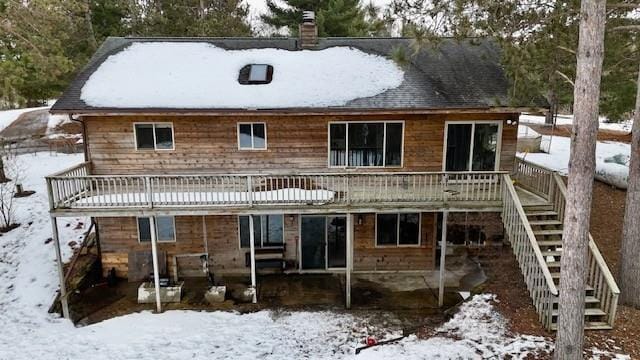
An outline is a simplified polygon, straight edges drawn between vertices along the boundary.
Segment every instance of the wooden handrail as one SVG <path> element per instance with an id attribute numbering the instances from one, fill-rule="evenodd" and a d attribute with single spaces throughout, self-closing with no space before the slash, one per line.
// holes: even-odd
<path id="1" fill-rule="evenodd" d="M 558 295 L 558 290 L 554 282 L 550 272 L 547 266 L 532 229 L 528 221 L 524 210 L 509 175 L 504 175 L 503 181 L 505 184 L 509 193 L 515 204 L 516 209 L 525 229 L 529 241 L 533 249 L 537 261 L 541 269 L 548 287 L 552 295 Z"/>
<path id="2" fill-rule="evenodd" d="M 90 167 L 91 163 L 92 162 L 87 161 L 67 168 L 53 174 L 46 176 L 46 178 L 63 178 L 67 176 L 71 173 L 77 170 L 84 168 L 88 169 Z M 88 176 L 88 172 L 87 170 L 87 174 Z"/>
<path id="3" fill-rule="evenodd" d="M 80 249 L 75 253 L 70 263 L 64 276 L 64 280 L 65 284 L 66 284 L 74 268 L 77 261 L 80 256 L 83 249 L 88 246 L 88 240 L 92 230 L 93 230 L 95 223 L 92 221 L 90 226 L 86 233 L 81 245 Z"/>

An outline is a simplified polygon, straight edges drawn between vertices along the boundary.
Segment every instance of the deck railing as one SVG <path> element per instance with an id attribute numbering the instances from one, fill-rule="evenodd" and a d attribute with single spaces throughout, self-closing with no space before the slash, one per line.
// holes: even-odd
<path id="1" fill-rule="evenodd" d="M 553 171 L 544 167 L 527 162 L 521 158 L 516 158 L 513 176 L 513 179 L 517 181 L 519 186 L 536 194 L 537 195 L 547 199 L 550 192 L 550 188 L 552 181 L 552 177 Z"/>
<path id="2" fill-rule="evenodd" d="M 594 289 L 594 296 L 600 301 L 601 309 L 608 314 L 607 324 L 613 327 L 617 308 L 618 299 L 620 292 L 615 280 L 591 235 L 589 234 L 588 252 L 587 265 L 588 263 L 587 285 Z M 564 222 L 564 211 L 566 203 L 566 186 L 560 175 L 553 173 L 552 176 L 553 180 L 551 184 L 551 197 L 554 211 L 558 212 L 559 221 Z"/>
<path id="3" fill-rule="evenodd" d="M 553 304 L 557 302 L 558 291 L 552 277 L 527 218 L 514 186 L 508 175 L 504 175 L 503 188 L 503 208 L 502 217 L 505 229 L 505 234 L 511 245 L 524 277 L 526 285 L 542 324 L 547 328 L 551 328 Z"/>
<path id="4" fill-rule="evenodd" d="M 499 204 L 502 198 L 502 172 L 447 173 L 443 172 L 390 173 L 360 173 L 356 174 L 334 173 L 294 174 L 164 175 L 131 175 L 105 176 L 87 175 L 88 164 L 79 166 L 47 178 L 52 209 L 71 208 L 165 207 L 188 206 L 246 206 L 269 205 L 360 205 L 386 203 L 408 203 L 481 202 L 489 205 L 493 202 Z"/>

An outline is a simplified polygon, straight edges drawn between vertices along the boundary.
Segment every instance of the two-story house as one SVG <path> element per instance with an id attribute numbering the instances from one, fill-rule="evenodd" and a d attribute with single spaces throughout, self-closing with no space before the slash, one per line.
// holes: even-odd
<path id="1" fill-rule="evenodd" d="M 351 274 L 368 272 L 441 271 L 446 263 L 442 244 L 470 241 L 454 235 L 469 227 L 482 229 L 472 237 L 474 242 L 503 241 L 510 242 L 541 321 L 550 329 L 556 320 L 565 185 L 556 173 L 516 160 L 517 125 L 520 112 L 544 109 L 544 104 L 513 104 L 508 97 L 510 85 L 501 66 L 499 49 L 490 39 L 444 40 L 416 52 L 407 38 L 317 38 L 312 20 L 302 24 L 301 38 L 108 38 L 50 111 L 68 115 L 83 126 L 86 163 L 47 178 L 56 243 L 58 216 L 91 216 L 96 223 L 103 269 L 133 281 L 146 279 L 153 272 L 157 289 L 160 276 L 194 276 L 234 274 L 249 276 L 255 289 L 257 271 L 270 267 L 286 273 L 335 273 L 345 276 L 345 303 L 350 307 Z M 597 248 L 592 242 L 587 305 L 588 328 L 612 327 L 618 291 Z"/>

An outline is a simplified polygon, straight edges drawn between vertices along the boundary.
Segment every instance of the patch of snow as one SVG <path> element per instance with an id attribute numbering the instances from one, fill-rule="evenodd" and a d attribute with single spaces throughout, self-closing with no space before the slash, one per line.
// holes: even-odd
<path id="1" fill-rule="evenodd" d="M 518 138 L 530 137 L 534 137 L 534 138 L 539 136 L 541 135 L 529 127 L 524 125 L 519 125 L 518 128 Z"/>
<path id="2" fill-rule="evenodd" d="M 611 351 L 603 350 L 593 347 L 589 350 L 591 353 L 591 360 L 631 360 L 631 357 L 629 355 L 611 352 Z"/>
<path id="3" fill-rule="evenodd" d="M 596 179 L 626 190 L 629 173 L 629 167 L 628 160 L 625 165 L 621 163 L 620 159 L 629 159 L 630 155 L 630 145 L 624 143 L 608 141 L 598 141 L 596 148 Z M 558 136 L 551 137 L 546 135 L 542 137 L 541 149 L 547 153 L 518 153 L 517 156 L 530 162 L 559 172 L 564 175 L 568 173 L 570 153 L 570 138 Z"/>
<path id="4" fill-rule="evenodd" d="M 47 134 L 53 134 L 56 128 L 64 124 L 68 123 L 72 122 L 71 121 L 67 115 L 51 114 L 49 117 L 47 128 Z"/>
<path id="5" fill-rule="evenodd" d="M 463 300 L 467 300 L 471 295 L 471 293 L 467 291 L 459 291 L 458 293 L 460 294 L 463 299 Z"/>
<path id="6" fill-rule="evenodd" d="M 89 105 L 97 107 L 135 108 L 271 108 L 339 106 L 358 98 L 370 97 L 399 86 L 403 82 L 404 73 L 393 61 L 377 55 L 368 54 L 354 48 L 336 47 L 315 51 L 308 50 L 294 51 L 274 49 L 227 50 L 205 43 L 189 43 L 161 42 L 157 43 L 135 43 L 122 51 L 109 57 L 90 77 L 82 89 L 81 98 Z M 249 64 L 268 64 L 274 67 L 272 83 L 261 85 L 242 85 L 237 82 L 240 69 Z"/>
<path id="7" fill-rule="evenodd" d="M 632 125 L 632 119 L 618 123 L 613 123 L 608 121 L 606 117 L 601 116 L 599 119 L 599 128 L 604 130 L 608 130 L 621 132 L 628 133 L 631 131 Z M 525 124 L 537 124 L 541 125 L 545 124 L 545 116 L 526 114 L 522 114 L 519 119 L 520 123 Z M 556 125 L 573 125 L 573 115 L 564 115 L 558 114 L 556 121 Z"/>
<path id="8" fill-rule="evenodd" d="M 50 107 L 46 106 L 44 107 L 26 108 L 0 111 L 0 131 L 4 130 L 7 127 L 13 123 L 21 114 L 32 111 L 47 109 Z"/>

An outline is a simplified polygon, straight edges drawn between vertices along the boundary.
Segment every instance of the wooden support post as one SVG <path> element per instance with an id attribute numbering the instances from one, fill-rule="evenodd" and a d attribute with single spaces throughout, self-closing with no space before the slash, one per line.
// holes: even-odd
<path id="1" fill-rule="evenodd" d="M 257 304 L 256 274 L 255 251 L 255 247 L 254 220 L 253 215 L 250 215 L 249 218 L 250 250 L 251 275 L 251 287 L 253 290 L 253 297 L 252 302 Z"/>
<path id="2" fill-rule="evenodd" d="M 440 260 L 439 283 L 439 288 L 438 299 L 439 307 L 442 307 L 444 304 L 445 276 L 445 263 L 446 255 L 447 233 L 447 225 L 448 211 L 444 211 L 442 216 L 441 235 L 441 249 Z"/>
<path id="3" fill-rule="evenodd" d="M 60 286 L 60 299 L 62 310 L 63 318 L 70 319 L 68 303 L 65 280 L 65 275 L 64 273 L 58 232 L 57 221 L 56 217 L 51 216 L 52 230 L 52 236 L 54 243 L 57 264 L 59 276 Z"/>
<path id="4" fill-rule="evenodd" d="M 156 309 L 158 313 L 162 313 L 162 307 L 160 295 L 160 289 L 159 268 L 158 261 L 157 238 L 155 220 L 155 216 L 150 216 L 149 219 L 152 250 L 152 257 L 154 278 L 156 301 Z"/>
<path id="5" fill-rule="evenodd" d="M 346 284 L 345 294 L 346 308 L 349 309 L 351 308 L 351 278 L 353 267 L 353 237 L 354 233 L 353 228 L 354 223 L 353 218 L 353 214 L 347 214 L 346 223 L 346 248 L 346 261 L 345 286 Z"/>

